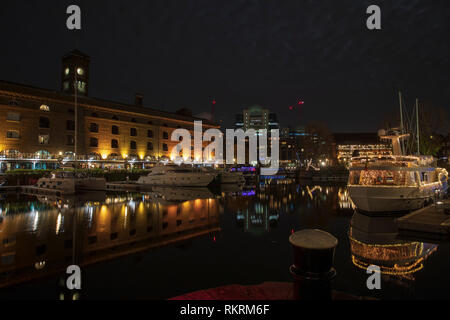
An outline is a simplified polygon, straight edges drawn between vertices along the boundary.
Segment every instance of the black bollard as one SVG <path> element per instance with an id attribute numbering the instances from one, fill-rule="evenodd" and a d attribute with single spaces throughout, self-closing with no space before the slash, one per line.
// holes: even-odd
<path id="1" fill-rule="evenodd" d="M 294 250 L 294 263 L 290 268 L 290 272 L 294 279 L 294 300 L 331 300 L 332 296 L 331 289 L 331 281 L 336 275 L 336 271 L 333 266 L 334 254 L 338 241 L 334 236 L 324 231 L 316 229 L 305 229 L 295 233 L 290 236 L 289 240 Z"/>

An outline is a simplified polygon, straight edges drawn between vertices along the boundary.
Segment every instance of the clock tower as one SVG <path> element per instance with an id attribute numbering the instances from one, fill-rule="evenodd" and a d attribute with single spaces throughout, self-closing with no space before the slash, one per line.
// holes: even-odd
<path id="1" fill-rule="evenodd" d="M 61 92 L 69 94 L 75 94 L 75 82 L 76 80 L 77 91 L 77 95 L 82 96 L 87 96 L 89 87 L 89 71 L 90 57 L 78 50 L 74 50 L 62 57 L 62 73 Z"/>

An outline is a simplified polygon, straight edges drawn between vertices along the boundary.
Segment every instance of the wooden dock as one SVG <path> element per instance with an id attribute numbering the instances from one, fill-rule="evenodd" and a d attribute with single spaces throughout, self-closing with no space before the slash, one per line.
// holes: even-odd
<path id="1" fill-rule="evenodd" d="M 450 240 L 450 200 L 446 200 L 441 204 L 435 204 L 418 210 L 397 219 L 397 224 L 400 236 L 418 236 L 423 239 L 438 240 Z"/>

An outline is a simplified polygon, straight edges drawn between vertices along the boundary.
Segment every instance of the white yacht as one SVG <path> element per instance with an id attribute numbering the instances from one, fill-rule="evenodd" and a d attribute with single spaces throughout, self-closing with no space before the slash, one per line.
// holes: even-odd
<path id="1" fill-rule="evenodd" d="M 356 157 L 352 158 L 348 183 L 348 189 L 350 197 L 360 211 L 371 213 L 391 212 L 391 213 L 412 211 L 423 207 L 431 203 L 436 196 L 447 192 L 448 173 L 445 169 L 435 167 L 433 156 L 403 156 L 401 150 L 400 139 L 409 136 L 396 134 L 387 135 L 381 130 L 380 135 L 382 139 L 388 139 L 392 141 L 393 155 L 362 157 Z"/>
<path id="2" fill-rule="evenodd" d="M 44 191 L 49 190 L 57 191 L 65 195 L 74 194 L 78 191 L 106 191 L 106 180 L 103 178 L 96 178 L 83 176 L 82 174 L 78 174 L 72 171 L 56 171 L 51 174 L 51 177 L 46 177 L 40 178 L 35 186 L 40 190 Z"/>
<path id="3" fill-rule="evenodd" d="M 202 172 L 186 166 L 170 165 L 163 165 L 152 168 L 147 176 L 141 176 L 136 183 L 145 185 L 168 186 L 205 187 L 212 182 L 215 177 L 214 174 Z"/>

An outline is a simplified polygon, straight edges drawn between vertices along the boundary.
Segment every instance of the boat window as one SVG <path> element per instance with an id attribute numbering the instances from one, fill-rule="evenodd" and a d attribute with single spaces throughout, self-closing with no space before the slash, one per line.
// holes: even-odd
<path id="1" fill-rule="evenodd" d="M 404 171 L 382 170 L 363 170 L 359 172 L 355 171 L 350 172 L 349 182 L 354 185 L 381 186 L 411 186 L 416 184 L 414 172 L 410 171 Z"/>

